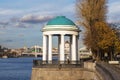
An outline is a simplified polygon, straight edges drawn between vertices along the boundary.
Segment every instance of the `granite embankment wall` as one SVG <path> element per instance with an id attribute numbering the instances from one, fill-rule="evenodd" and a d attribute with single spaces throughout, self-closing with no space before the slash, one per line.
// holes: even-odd
<path id="1" fill-rule="evenodd" d="M 44 65 L 34 66 L 32 69 L 31 80 L 120 80 L 120 69 L 119 65 L 111 65 L 107 63 L 101 62 L 94 63 L 90 62 L 86 62 L 85 61 L 84 66 L 81 67 L 80 65 L 66 65 L 66 64 L 61 66 L 57 65 Z"/>
<path id="2" fill-rule="evenodd" d="M 94 75 L 96 75 L 93 71 L 89 71 L 85 69 L 81 68 L 60 68 L 62 69 L 56 68 L 33 68 L 32 71 L 32 75 L 31 80 L 93 80 L 96 76 Z"/>
<path id="3" fill-rule="evenodd" d="M 86 68 L 80 67 L 75 67 L 77 68 L 73 67 L 74 68 L 70 67 L 68 67 L 56 68 L 58 67 L 54 68 L 56 67 L 52 68 L 46 67 L 45 68 L 43 67 L 33 67 L 32 70 L 31 80 L 101 80 L 99 76 L 94 70 L 96 68 L 92 68 L 96 65 L 95 64 L 89 63 L 85 63 L 84 67 Z"/>

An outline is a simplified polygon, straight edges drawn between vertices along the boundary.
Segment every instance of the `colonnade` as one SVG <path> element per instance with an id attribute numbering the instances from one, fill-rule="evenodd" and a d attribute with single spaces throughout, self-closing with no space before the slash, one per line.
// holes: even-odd
<path id="1" fill-rule="evenodd" d="M 46 61 L 51 62 L 52 60 L 52 36 L 55 36 L 51 34 L 47 35 L 43 35 L 43 61 Z M 71 56 L 70 57 L 70 61 L 77 61 L 77 54 L 78 50 L 77 52 L 78 46 L 77 45 L 78 41 L 77 43 L 78 39 L 78 35 L 71 34 L 70 37 L 71 37 L 70 40 L 70 52 Z M 67 35 L 63 34 L 59 34 L 58 37 L 58 44 L 59 48 L 58 46 L 59 50 L 58 48 L 59 52 L 58 50 L 59 57 L 59 61 L 61 62 L 64 62 L 65 60 L 65 49 L 64 51 L 65 47 L 64 49 L 65 43 L 65 36 Z"/>

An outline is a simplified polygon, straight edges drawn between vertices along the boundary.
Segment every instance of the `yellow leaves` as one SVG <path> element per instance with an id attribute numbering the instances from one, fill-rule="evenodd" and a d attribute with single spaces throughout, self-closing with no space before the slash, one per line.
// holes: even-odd
<path id="1" fill-rule="evenodd" d="M 120 53 L 120 40 L 118 38 L 115 43 L 116 51 Z"/>
<path id="2" fill-rule="evenodd" d="M 96 21 L 95 28 L 97 32 L 95 32 L 99 35 L 97 35 L 98 37 L 97 38 L 98 42 L 98 46 L 102 49 L 106 49 L 109 48 L 109 47 L 114 45 L 117 39 L 115 32 L 104 22 L 97 22 Z"/>

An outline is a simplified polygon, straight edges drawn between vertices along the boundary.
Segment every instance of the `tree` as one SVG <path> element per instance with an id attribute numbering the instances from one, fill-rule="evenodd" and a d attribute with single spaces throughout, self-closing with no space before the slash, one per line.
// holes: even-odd
<path id="1" fill-rule="evenodd" d="M 97 31 L 95 30 L 97 30 L 95 26 L 96 22 L 106 22 L 106 17 L 107 7 L 106 5 L 107 1 L 105 0 L 77 0 L 76 5 L 76 11 L 77 13 L 78 21 L 80 24 L 80 25 L 84 26 L 85 30 L 84 44 L 90 49 L 91 49 L 91 50 L 95 57 L 97 57 L 97 53 L 99 48 L 97 44 L 98 42 L 97 38 L 98 34 L 97 36 Z"/>
<path id="2" fill-rule="evenodd" d="M 120 52 L 120 39 L 118 39 L 115 44 L 116 50 L 116 54 L 119 54 Z"/>
<path id="3" fill-rule="evenodd" d="M 103 22 L 96 22 L 95 27 L 95 28 L 97 32 L 96 31 L 97 37 L 96 38 L 97 42 L 97 46 L 99 50 L 101 50 L 99 53 L 100 55 L 104 55 L 104 54 L 106 51 L 109 55 L 110 60 L 112 60 L 114 55 L 115 51 L 117 45 L 115 44 L 118 44 L 118 38 L 116 34 L 116 33 L 117 32 L 110 28 L 110 27 L 107 23 Z M 102 51 L 102 54 L 101 52 Z"/>
<path id="4" fill-rule="evenodd" d="M 117 37 L 117 39 L 115 43 L 115 50 L 116 54 L 119 54 L 120 52 L 120 23 L 109 23 L 109 25 L 112 29 L 113 30 L 114 30 Z"/>

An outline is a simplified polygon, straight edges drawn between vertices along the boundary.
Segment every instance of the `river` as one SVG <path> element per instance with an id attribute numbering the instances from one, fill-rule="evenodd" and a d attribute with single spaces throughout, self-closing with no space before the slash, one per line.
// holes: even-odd
<path id="1" fill-rule="evenodd" d="M 41 59 L 39 58 L 13 58 L 1 59 L 0 57 L 0 80 L 30 80 L 31 76 L 32 67 L 33 63 L 32 64 L 33 60 L 34 59 Z"/>

